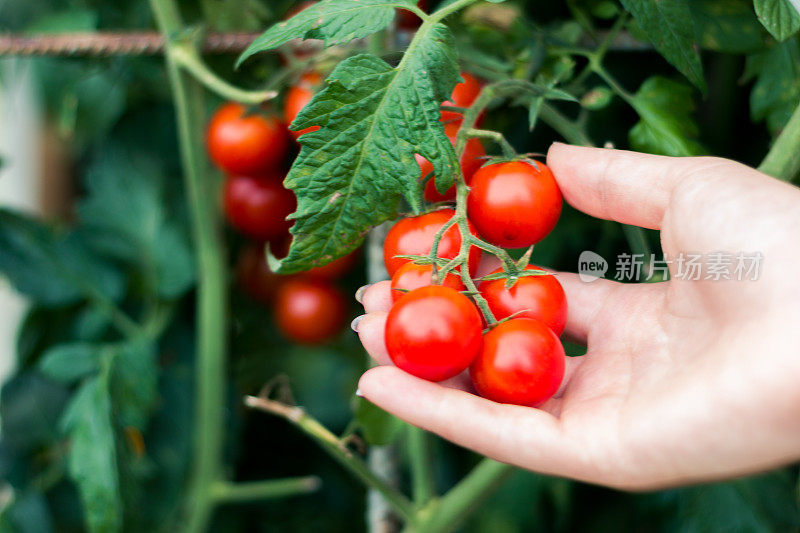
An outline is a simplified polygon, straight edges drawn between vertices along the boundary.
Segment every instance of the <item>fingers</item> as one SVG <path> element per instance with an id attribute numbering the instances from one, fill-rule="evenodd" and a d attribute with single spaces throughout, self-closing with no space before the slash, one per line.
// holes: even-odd
<path id="1" fill-rule="evenodd" d="M 357 332 L 362 343 L 366 351 L 378 365 L 388 365 L 392 363 L 388 353 L 385 342 L 385 326 L 388 314 L 386 311 L 375 311 L 363 316 L 357 325 Z"/>
<path id="2" fill-rule="evenodd" d="M 367 288 L 362 297 L 361 301 L 365 309 L 366 314 L 378 311 L 384 311 L 388 312 L 392 305 L 391 292 L 391 281 L 382 281 L 373 284 Z"/>
<path id="3" fill-rule="evenodd" d="M 686 176 L 708 164 L 708 158 L 687 158 L 657 156 L 620 150 L 578 147 L 555 142 L 550 148 L 547 157 L 547 163 L 553 172 L 567 202 L 579 210 L 596 217 L 653 229 L 659 229 L 673 190 Z M 728 163 L 733 167 L 740 167 L 732 162 Z M 721 165 L 723 160 L 715 160 Z"/>
<path id="4" fill-rule="evenodd" d="M 556 418 L 544 411 L 525 407 L 498 404 L 463 391 L 445 387 L 416 378 L 392 367 L 379 367 L 365 373 L 359 383 L 359 391 L 370 401 L 411 424 L 433 432 L 444 438 L 497 460 L 552 474 L 571 475 L 575 470 L 576 456 L 575 449 L 566 439 Z"/>
<path id="5" fill-rule="evenodd" d="M 581 281 L 578 275 L 573 273 L 557 272 L 556 276 L 566 293 L 568 308 L 568 316 L 565 331 L 566 337 L 581 343 L 585 343 L 590 329 L 600 311 L 606 303 L 609 297 L 620 284 L 609 280 L 600 279 L 590 282 Z"/>

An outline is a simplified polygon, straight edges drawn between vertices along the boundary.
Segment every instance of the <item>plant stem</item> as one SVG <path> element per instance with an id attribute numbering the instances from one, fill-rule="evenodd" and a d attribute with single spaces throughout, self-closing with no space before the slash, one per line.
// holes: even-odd
<path id="1" fill-rule="evenodd" d="M 462 9 L 478 1 L 479 0 L 457 0 L 443 7 L 429 16 L 430 20 L 434 23 L 440 22 L 442 20 L 453 13 Z"/>
<path id="2" fill-rule="evenodd" d="M 338 437 L 299 407 L 295 407 L 264 398 L 249 396 L 245 396 L 245 402 L 246 406 L 280 416 L 293 424 L 310 437 L 336 460 L 355 476 L 368 486 L 378 490 L 397 513 L 409 524 L 413 524 L 415 520 L 415 515 L 412 503 L 403 495 L 373 473 L 363 460 L 353 454 Z"/>
<path id="3" fill-rule="evenodd" d="M 514 471 L 514 467 L 488 459 L 483 459 L 468 475 L 439 500 L 437 504 L 430 510 L 428 519 L 420 524 L 415 531 L 422 533 L 442 533 L 454 530 L 473 512 L 478 508 L 478 504 L 498 488 Z"/>
<path id="4" fill-rule="evenodd" d="M 798 105 L 787 124 L 776 140 L 758 169 L 763 172 L 784 181 L 792 181 L 800 172 L 800 105 Z"/>
<path id="5" fill-rule="evenodd" d="M 222 476 L 221 465 L 225 416 L 226 356 L 227 306 L 225 256 L 217 205 L 217 183 L 207 175 L 202 136 L 204 124 L 204 95 L 201 86 L 183 74 L 172 54 L 166 53 L 167 67 L 175 103 L 185 184 L 188 195 L 196 253 L 196 261 L 198 272 L 196 341 L 197 345 L 194 438 L 194 464 L 190 479 L 188 532 L 199 532 L 206 530 L 214 505 L 211 489 Z M 182 24 L 175 0 L 149 0 L 162 34 L 166 36 L 173 35 L 181 29 Z"/>
<path id="6" fill-rule="evenodd" d="M 510 143 L 506 139 L 502 133 L 488 130 L 473 129 L 471 128 L 465 132 L 465 136 L 473 138 L 482 138 L 491 140 L 498 144 L 502 149 L 505 157 L 509 158 L 513 158 L 517 155 L 516 151 Z"/>
<path id="7" fill-rule="evenodd" d="M 407 436 L 406 440 L 408 447 L 408 451 L 411 463 L 411 467 L 414 501 L 415 505 L 419 508 L 427 504 L 435 495 L 435 485 L 431 466 L 430 443 L 429 435 L 424 430 L 412 426 L 408 426 Z"/>
<path id="8" fill-rule="evenodd" d="M 231 483 L 227 482 L 218 482 L 212 488 L 211 492 L 214 499 L 219 503 L 244 502 L 279 498 L 314 492 L 318 490 L 321 485 L 320 479 L 315 476 L 278 479 L 250 482 Z"/>

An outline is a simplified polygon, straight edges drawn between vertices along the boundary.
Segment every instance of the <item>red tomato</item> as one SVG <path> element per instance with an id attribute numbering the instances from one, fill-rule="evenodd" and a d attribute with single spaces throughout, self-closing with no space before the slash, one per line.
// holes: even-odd
<path id="1" fill-rule="evenodd" d="M 224 189 L 224 204 L 226 216 L 233 227 L 254 238 L 267 241 L 281 238 L 286 234 L 293 221 L 287 221 L 286 217 L 296 209 L 296 199 L 292 192 L 281 185 L 279 178 L 256 178 L 245 176 L 231 176 L 226 181 Z"/>
<path id="2" fill-rule="evenodd" d="M 313 268 L 303 274 L 305 275 L 320 279 L 332 280 L 340 278 L 344 276 L 352 270 L 358 260 L 358 250 L 339 258 L 323 266 Z"/>
<path id="3" fill-rule="evenodd" d="M 567 319 L 567 302 L 565 293 L 560 283 L 554 275 L 544 275 L 542 276 L 520 277 L 510 290 L 505 289 L 505 279 L 485 281 L 480 284 L 479 289 L 494 315 L 499 320 L 506 318 L 518 312 L 526 311 L 516 317 L 524 317 L 538 320 L 553 330 L 556 335 L 562 335 Z M 525 270 L 543 270 L 534 266 L 528 266 Z M 492 273 L 504 272 L 502 267 Z"/>
<path id="4" fill-rule="evenodd" d="M 388 233 L 384 245 L 384 260 L 387 271 L 391 277 L 404 264 L 411 260 L 394 257 L 398 255 L 426 255 L 430 253 L 434 237 L 438 230 L 453 217 L 455 211 L 451 209 L 442 209 L 429 213 L 414 217 L 403 218 L 396 223 Z M 461 245 L 461 237 L 457 226 L 453 226 L 445 232 L 439 243 L 438 250 L 438 257 L 452 259 L 458 255 Z M 468 260 L 470 273 L 473 274 L 477 269 L 481 254 L 480 248 L 471 247 Z"/>
<path id="5" fill-rule="evenodd" d="M 565 355 L 564 350 L 557 336 L 546 326 L 539 321 L 527 318 L 515 318 L 496 326 L 483 336 L 483 343 L 479 353 L 470 368 L 470 376 L 477 392 L 485 398 L 501 403 L 529 406 L 538 406 L 553 396 L 561 385 L 565 370 Z"/>
<path id="6" fill-rule="evenodd" d="M 227 103 L 217 110 L 208 126 L 207 133 L 207 146 L 210 157 L 219 168 L 231 174 L 258 175 L 274 171 L 280 167 L 289 150 L 289 143 L 286 126 L 276 117 L 271 115 L 248 114 L 245 107 L 237 103 Z"/>
<path id="7" fill-rule="evenodd" d="M 560 216 L 562 205 L 562 195 L 551 171 L 543 163 L 537 163 L 538 169 L 531 163 L 516 161 L 485 166 L 474 174 L 468 199 L 468 209 L 469 217 L 482 237 L 492 244 L 506 248 L 520 248 L 529 246 L 542 240 L 555 226 Z"/>
<path id="8" fill-rule="evenodd" d="M 484 163 L 483 158 L 486 154 L 482 144 L 479 139 L 468 139 L 465 149 L 460 160 L 461 167 L 466 183 L 469 184 L 474 174 Z M 435 175 L 425 184 L 424 197 L 426 201 L 433 203 L 456 200 L 456 188 L 454 184 L 443 196 L 436 190 L 435 183 Z M 427 159 L 416 153 L 416 158 L 421 170 L 421 179 L 424 179 L 427 175 L 433 171 L 433 166 Z M 455 146 L 459 125 L 455 123 L 445 124 L 445 131 L 452 144 Z"/>
<path id="9" fill-rule="evenodd" d="M 446 380 L 459 374 L 468 368 L 480 349 L 482 324 L 479 311 L 468 298 L 450 287 L 438 286 L 426 286 L 403 295 L 392 307 L 387 318 L 385 333 L 388 354 L 397 367 L 420 378 L 436 382 Z"/>
<path id="10" fill-rule="evenodd" d="M 398 17 L 397 24 L 399 28 L 407 30 L 415 30 L 420 26 L 421 22 L 420 18 L 412 12 L 404 9 L 398 9 Z M 416 4 L 422 10 L 427 12 L 429 8 L 429 2 L 426 0 L 421 0 Z"/>
<path id="11" fill-rule="evenodd" d="M 401 266 L 394 274 L 391 281 L 391 291 L 392 301 L 396 302 L 406 293 L 422 287 L 433 285 L 432 277 L 433 273 L 431 265 L 421 265 L 410 262 Z M 465 291 L 466 289 L 459 276 L 450 271 L 440 285 L 449 287 L 457 291 Z"/>
<path id="12" fill-rule="evenodd" d="M 331 339 L 342 329 L 347 310 L 344 296 L 334 287 L 325 281 L 300 278 L 287 280 L 279 289 L 275 301 L 275 311 L 277 326 L 288 339 L 301 344 L 319 344 Z"/>
<path id="13" fill-rule="evenodd" d="M 299 113 L 310 101 L 314 95 L 322 80 L 320 74 L 316 72 L 306 72 L 300 79 L 298 84 L 290 88 L 286 95 L 284 106 L 284 120 L 287 125 L 291 125 Z M 290 130 L 290 135 L 295 139 L 306 133 L 318 130 L 320 126 L 313 126 L 299 131 L 294 131 Z"/>
<path id="14" fill-rule="evenodd" d="M 442 105 L 452 107 L 467 108 L 472 105 L 480 93 L 482 88 L 482 84 L 477 78 L 466 72 L 462 72 L 461 75 L 464 81 L 456 85 L 452 93 L 450 100 L 443 103 Z M 457 122 L 463 120 L 463 114 L 455 112 L 443 110 L 441 113 L 441 121 L 446 122 L 454 121 Z"/>
<path id="15" fill-rule="evenodd" d="M 236 272 L 237 284 L 242 292 L 255 300 L 262 302 L 271 301 L 279 285 L 286 277 L 272 272 L 267 263 L 263 244 L 249 244 L 240 254 L 237 263 Z"/>

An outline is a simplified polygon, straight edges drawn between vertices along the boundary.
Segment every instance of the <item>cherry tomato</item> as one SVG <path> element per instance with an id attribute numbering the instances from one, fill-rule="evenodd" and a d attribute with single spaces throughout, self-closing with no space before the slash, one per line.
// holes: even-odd
<path id="1" fill-rule="evenodd" d="M 313 268 L 303 274 L 304 275 L 320 279 L 332 280 L 340 278 L 344 276 L 352 270 L 358 260 L 358 250 L 341 257 L 323 266 Z"/>
<path id="2" fill-rule="evenodd" d="M 475 77 L 468 73 L 462 71 L 461 75 L 464 81 L 457 84 L 452 92 L 450 100 L 443 103 L 443 106 L 466 108 L 472 105 L 480 93 L 483 84 Z M 441 115 L 441 121 L 446 122 L 455 121 L 456 124 L 463 119 L 463 114 L 453 111 L 442 110 Z"/>
<path id="3" fill-rule="evenodd" d="M 541 276 L 520 277 L 510 290 L 505 289 L 505 279 L 484 281 L 479 285 L 479 289 L 497 320 L 503 319 L 520 312 L 526 311 L 516 316 L 537 319 L 553 330 L 556 335 L 561 335 L 566 324 L 568 307 L 565 293 L 561 285 L 554 275 L 543 275 Z M 528 266 L 525 270 L 543 270 L 534 266 Z M 500 268 L 492 273 L 500 273 L 504 270 Z"/>
<path id="4" fill-rule="evenodd" d="M 404 9 L 398 9 L 398 15 L 397 26 L 402 29 L 407 30 L 415 30 L 420 26 L 421 22 L 420 18 L 412 12 Z M 421 0 L 416 4 L 422 10 L 427 12 L 429 8 L 429 2 L 426 0 Z"/>
<path id="5" fill-rule="evenodd" d="M 565 355 L 564 350 L 557 336 L 546 326 L 539 321 L 528 318 L 515 318 L 496 326 L 483 336 L 483 343 L 479 353 L 470 368 L 470 376 L 477 392 L 485 398 L 501 403 L 529 406 L 538 406 L 553 396 L 561 385 L 565 370 Z"/>
<path id="6" fill-rule="evenodd" d="M 237 284 L 242 292 L 256 301 L 265 302 L 271 301 L 279 285 L 286 277 L 272 272 L 267 263 L 265 253 L 265 248 L 263 244 L 250 244 L 242 250 L 237 261 L 236 272 L 236 278 Z"/>
<path id="7" fill-rule="evenodd" d="M 207 146 L 210 157 L 219 168 L 231 174 L 258 175 L 274 171 L 280 167 L 289 150 L 289 140 L 285 126 L 276 116 L 248 113 L 245 107 L 236 103 L 227 103 L 217 110 L 208 126 L 207 133 Z"/>
<path id="8" fill-rule="evenodd" d="M 421 265 L 410 262 L 401 266 L 394 274 L 391 281 L 391 291 L 392 301 L 396 302 L 406 293 L 422 287 L 433 285 L 432 276 L 433 273 L 431 265 Z M 451 271 L 445 277 L 441 285 L 452 288 L 457 291 L 465 291 L 466 289 L 459 276 Z"/>
<path id="9" fill-rule="evenodd" d="M 474 174 L 484 163 L 483 158 L 486 154 L 482 144 L 479 139 L 474 138 L 467 141 L 464 151 L 460 160 L 461 167 L 466 183 L 469 184 Z M 435 183 L 435 175 L 425 184 L 424 197 L 426 201 L 433 203 L 456 200 L 456 188 L 454 184 L 443 196 L 436 190 Z M 427 175 L 433 171 L 433 166 L 427 159 L 416 153 L 416 158 L 421 170 L 421 179 L 424 179 Z M 445 131 L 452 144 L 455 146 L 459 125 L 454 123 L 445 124 Z"/>
<path id="10" fill-rule="evenodd" d="M 384 245 L 384 260 L 387 271 L 391 277 L 404 264 L 411 260 L 395 257 L 399 255 L 429 255 L 436 232 L 456 213 L 451 209 L 442 209 L 423 215 L 401 219 L 394 225 L 388 233 Z M 452 259 L 458 255 L 461 245 L 461 237 L 457 226 L 453 226 L 445 232 L 439 243 L 438 250 L 438 257 Z M 468 259 L 470 273 L 473 274 L 477 269 L 481 254 L 480 248 L 471 247 Z"/>
<path id="11" fill-rule="evenodd" d="M 473 177 L 467 205 L 469 217 L 482 237 L 492 244 L 507 248 L 521 248 L 535 244 L 545 237 L 555 226 L 560 216 L 562 205 L 562 195 L 551 171 L 543 163 L 537 163 L 538 168 L 531 163 L 516 161 L 485 166 L 476 172 Z"/>
<path id="12" fill-rule="evenodd" d="M 296 209 L 296 200 L 294 195 L 290 190 L 283 188 L 278 177 L 256 178 L 245 176 L 231 176 L 226 181 L 224 189 L 224 204 L 226 216 L 233 227 L 246 234 L 256 239 L 268 241 L 282 238 L 286 234 L 293 221 L 287 221 L 286 217 Z"/>
<path id="13" fill-rule="evenodd" d="M 327 341 L 341 331 L 346 313 L 345 297 L 334 287 L 325 281 L 302 278 L 293 278 L 282 284 L 277 293 L 275 303 L 276 320 L 278 327 L 287 338 L 300 344 L 318 344 Z"/>
<path id="14" fill-rule="evenodd" d="M 468 298 L 452 288 L 434 285 L 417 289 L 402 296 L 392 307 L 387 318 L 385 333 L 388 354 L 397 367 L 417 377 L 436 382 L 446 380 L 459 374 L 468 368 L 480 349 L 482 324 L 478 310 Z"/>
<path id="15" fill-rule="evenodd" d="M 316 92 L 322 80 L 320 74 L 316 72 L 306 72 L 300 79 L 298 84 L 290 88 L 286 95 L 284 106 L 284 120 L 287 125 L 291 125 L 299 113 L 310 101 Z M 320 129 L 319 126 L 313 126 L 299 131 L 290 130 L 290 135 L 295 139 L 304 134 Z"/>

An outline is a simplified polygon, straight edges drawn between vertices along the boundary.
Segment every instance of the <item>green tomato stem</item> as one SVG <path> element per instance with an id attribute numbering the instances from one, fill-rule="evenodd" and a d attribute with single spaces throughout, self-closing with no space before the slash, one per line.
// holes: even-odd
<path id="1" fill-rule="evenodd" d="M 767 174 L 784 181 L 791 181 L 797 177 L 800 172 L 800 105 L 798 105 L 787 124 L 779 135 L 758 169 Z"/>
<path id="2" fill-rule="evenodd" d="M 412 489 L 413 487 L 414 502 L 417 508 L 427 505 L 430 500 L 435 497 L 435 485 L 433 475 L 431 462 L 430 441 L 429 436 L 424 430 L 412 426 L 408 426 L 406 439 L 411 465 Z"/>
<path id="3" fill-rule="evenodd" d="M 219 482 L 212 487 L 211 492 L 213 498 L 220 503 L 248 502 L 279 498 L 316 492 L 322 486 L 319 478 L 315 476 L 302 477 L 266 480 L 262 481 L 234 483 L 228 482 Z"/>

